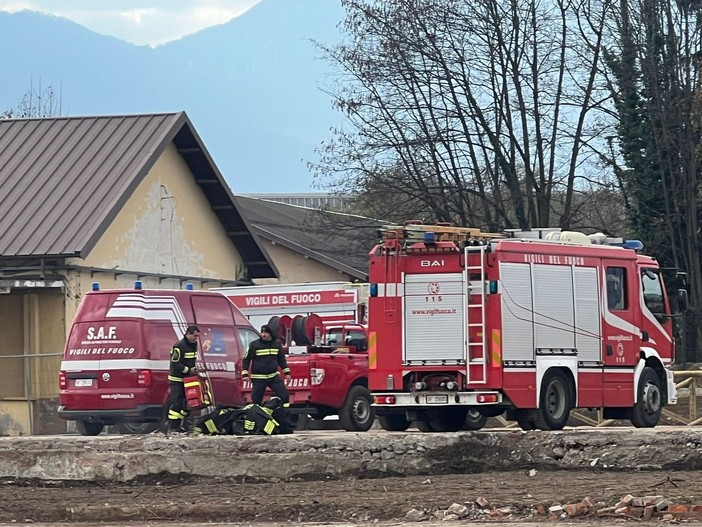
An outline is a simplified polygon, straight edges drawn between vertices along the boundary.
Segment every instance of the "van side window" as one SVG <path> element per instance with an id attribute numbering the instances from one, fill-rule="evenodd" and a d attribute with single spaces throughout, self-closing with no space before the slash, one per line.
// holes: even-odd
<path id="1" fill-rule="evenodd" d="M 608 267 L 606 273 L 606 278 L 607 304 L 609 310 L 624 310 L 628 309 L 628 301 L 626 273 L 626 269 L 619 267 Z"/>
<path id="2" fill-rule="evenodd" d="M 238 328 L 238 336 L 244 355 L 247 351 L 250 343 L 255 340 L 259 338 L 259 334 L 254 331 L 255 330 L 244 328 Z"/>
<path id="3" fill-rule="evenodd" d="M 224 296 L 206 295 L 193 295 L 191 301 L 195 316 L 195 322 L 200 325 L 231 326 L 234 324 L 230 301 Z"/>

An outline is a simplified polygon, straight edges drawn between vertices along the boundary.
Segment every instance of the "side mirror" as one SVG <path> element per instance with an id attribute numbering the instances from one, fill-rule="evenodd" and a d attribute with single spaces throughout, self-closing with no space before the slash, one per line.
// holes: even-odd
<path id="1" fill-rule="evenodd" d="M 681 312 L 687 311 L 689 308 L 689 302 L 688 291 L 684 289 L 679 289 L 677 293 L 678 310 Z"/>
<path id="2" fill-rule="evenodd" d="M 687 273 L 683 272 L 677 272 L 676 275 L 676 282 L 679 288 L 687 288 L 688 284 L 688 277 Z"/>

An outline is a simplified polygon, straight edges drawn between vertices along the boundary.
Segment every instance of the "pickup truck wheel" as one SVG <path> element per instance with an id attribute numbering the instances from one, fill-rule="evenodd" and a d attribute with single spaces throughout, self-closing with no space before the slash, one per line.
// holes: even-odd
<path id="1" fill-rule="evenodd" d="M 482 429 L 485 425 L 487 421 L 488 417 L 484 415 L 478 410 L 470 409 L 463 425 L 462 430 L 478 430 Z"/>
<path id="2" fill-rule="evenodd" d="M 515 410 L 517 423 L 522 430 L 527 431 L 531 431 L 536 429 L 536 425 L 534 421 L 533 415 L 527 410 Z"/>
<path id="3" fill-rule="evenodd" d="M 380 426 L 387 431 L 406 431 L 409 427 L 410 423 L 403 414 L 391 414 L 389 415 L 379 416 L 378 418 Z"/>
<path id="4" fill-rule="evenodd" d="M 368 389 L 362 386 L 355 386 L 350 389 L 343 407 L 339 412 L 340 422 L 341 428 L 347 431 L 366 431 L 370 429 L 374 420 L 374 411 L 372 407 L 372 398 Z"/>
<path id="5" fill-rule="evenodd" d="M 157 422 L 139 423 L 134 423 L 126 422 L 124 423 L 118 423 L 116 426 L 117 430 L 122 434 L 149 434 L 159 429 L 161 424 Z"/>
<path id="6" fill-rule="evenodd" d="M 90 422 L 83 420 L 76 420 L 76 428 L 79 433 L 84 436 L 95 436 L 99 435 L 102 431 L 104 427 L 103 423 L 98 423 Z"/>

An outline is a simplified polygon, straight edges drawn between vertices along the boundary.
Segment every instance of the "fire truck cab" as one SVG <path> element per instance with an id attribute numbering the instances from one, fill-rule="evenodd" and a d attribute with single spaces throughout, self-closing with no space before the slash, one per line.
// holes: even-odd
<path id="1" fill-rule="evenodd" d="M 642 243 L 555 229 L 489 234 L 476 229 L 412 223 L 384 229 L 383 239 L 370 253 L 369 343 L 369 385 L 381 426 L 387 430 L 406 430 L 412 421 L 423 431 L 451 431 L 482 428 L 486 418 L 504 414 L 525 429 L 559 430 L 565 426 L 573 408 L 603 409 L 604 417 L 629 419 L 636 427 L 653 427 L 658 423 L 663 405 L 676 403 L 677 397 L 670 366 L 674 360 L 674 342 L 670 307 L 660 268 L 655 259 L 639 254 Z M 686 305 L 686 291 L 680 290 L 680 305 Z"/>

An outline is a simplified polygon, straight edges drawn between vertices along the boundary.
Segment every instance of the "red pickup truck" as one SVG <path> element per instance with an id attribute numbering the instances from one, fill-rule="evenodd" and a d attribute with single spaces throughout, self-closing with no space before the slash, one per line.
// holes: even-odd
<path id="1" fill-rule="evenodd" d="M 321 419 L 333 415 L 338 415 L 341 428 L 348 431 L 366 431 L 372 426 L 375 417 L 370 393 L 367 387 L 368 371 L 368 344 L 366 327 L 355 323 L 325 323 L 316 315 L 291 317 L 273 316 L 269 322 L 282 344 L 292 351 L 286 357 L 291 372 L 285 382 L 290 394 L 290 402 L 293 415 L 307 414 L 313 419 Z M 251 383 L 246 379 L 242 389 L 244 397 L 250 398 Z"/>

